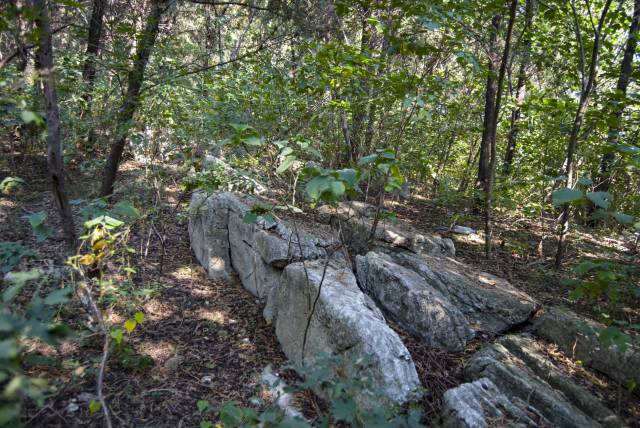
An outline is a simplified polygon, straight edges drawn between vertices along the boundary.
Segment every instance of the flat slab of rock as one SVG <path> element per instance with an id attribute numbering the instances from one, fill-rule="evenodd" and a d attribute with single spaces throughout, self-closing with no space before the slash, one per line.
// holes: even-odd
<path id="1" fill-rule="evenodd" d="M 458 351 L 463 349 L 467 343 L 474 335 L 463 314 L 440 292 L 427 283 L 420 275 L 393 262 L 387 257 L 374 252 L 370 252 L 363 256 L 356 256 L 356 269 L 359 282 L 363 290 L 379 303 L 387 314 L 409 332 L 423 339 L 428 345 L 448 351 Z"/>
<path id="2" fill-rule="evenodd" d="M 497 386 L 501 393 L 513 400 L 514 396 L 527 403 L 554 426 L 563 427 L 619 427 L 623 425 L 614 413 L 603 405 L 600 399 L 583 387 L 577 384 L 559 369 L 544 355 L 538 342 L 525 335 L 508 335 L 497 342 L 479 351 L 471 357 L 465 370 L 465 378 L 473 381 L 485 378 L 489 379 Z"/>
<path id="3" fill-rule="evenodd" d="M 322 217 L 328 221 L 334 229 L 341 230 L 345 241 L 356 252 L 361 252 L 366 249 L 375 214 L 375 207 L 359 202 L 351 202 L 347 203 L 341 203 L 336 207 L 323 206 L 318 209 Z M 407 249 L 413 252 L 437 255 L 455 256 L 455 247 L 452 240 L 440 236 L 420 233 L 408 225 L 401 222 L 395 224 L 381 220 L 378 224 L 375 235 L 376 239 L 394 246 Z"/>
<path id="4" fill-rule="evenodd" d="M 189 235 L 194 253 L 211 278 L 220 278 L 229 279 L 235 270 L 244 287 L 259 298 L 264 299 L 279 280 L 281 269 L 289 263 L 303 259 L 313 259 L 325 257 L 325 242 L 301 230 L 296 231 L 285 222 L 268 223 L 261 219 L 254 223 L 249 224 L 244 222 L 244 218 L 257 201 L 255 198 L 237 193 L 225 192 L 209 194 L 194 192 L 190 207 Z"/>
<path id="5" fill-rule="evenodd" d="M 423 254 L 419 255 L 404 251 L 391 250 L 380 248 L 397 263 L 415 272 L 423 278 L 431 288 L 437 290 L 463 313 L 474 330 L 488 333 L 494 335 L 508 330 L 529 320 L 539 307 L 535 300 L 526 294 L 516 289 L 507 281 L 487 273 L 478 271 L 448 257 L 436 257 Z"/>
<path id="6" fill-rule="evenodd" d="M 580 316 L 568 310 L 557 308 L 549 308 L 533 322 L 536 335 L 554 343 L 569 357 L 579 360 L 585 365 L 592 368 L 625 385 L 635 381 L 635 385 L 640 385 L 640 349 L 635 344 L 629 344 L 628 348 L 624 353 L 615 346 L 607 347 L 603 346 L 598 339 L 597 332 L 606 327 L 594 321 Z M 635 393 L 640 395 L 640 390 L 636 387 Z"/>
<path id="7" fill-rule="evenodd" d="M 342 354 L 369 355 L 371 372 L 375 383 L 392 402 L 404 402 L 411 398 L 420 384 L 414 364 L 408 351 L 396 333 L 387 325 L 383 316 L 372 300 L 359 290 L 355 277 L 350 269 L 326 266 L 324 261 L 305 262 L 306 270 L 302 262 L 290 264 L 284 269 L 279 286 L 273 289 L 268 301 L 269 316 L 275 325 L 276 335 L 287 357 L 297 363 L 312 364 L 315 359 L 325 354 Z M 317 296 L 317 302 L 309 325 L 303 356 L 303 345 L 308 318 Z"/>
<path id="8" fill-rule="evenodd" d="M 443 397 L 443 411 L 440 423 L 441 428 L 483 428 L 499 426 L 532 427 L 553 426 L 525 402 L 517 397 L 510 398 L 503 394 L 495 384 L 489 378 L 481 378 L 473 382 L 466 383 L 446 391 Z"/>

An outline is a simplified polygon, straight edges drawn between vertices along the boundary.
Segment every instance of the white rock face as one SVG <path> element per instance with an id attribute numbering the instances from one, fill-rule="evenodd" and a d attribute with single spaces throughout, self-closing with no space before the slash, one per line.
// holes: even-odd
<path id="1" fill-rule="evenodd" d="M 408 351 L 396 333 L 388 327 L 383 316 L 372 301 L 358 289 L 354 275 L 349 268 L 337 268 L 330 265 L 325 268 L 325 261 L 305 262 L 306 272 L 302 262 L 292 263 L 285 268 L 279 285 L 274 291 L 271 302 L 276 334 L 287 357 L 296 362 L 311 364 L 315 357 L 328 353 L 339 354 L 350 352 L 360 355 L 369 355 L 371 369 L 376 385 L 384 391 L 388 398 L 397 402 L 406 402 L 420 385 L 415 367 Z M 310 322 L 303 354 L 303 342 L 310 311 L 317 297 L 317 302 Z"/>
<path id="2" fill-rule="evenodd" d="M 418 274 L 394 263 L 387 258 L 372 251 L 363 256 L 356 256 L 356 263 L 358 279 L 362 288 L 397 322 L 408 331 L 423 339 L 428 345 L 445 350 L 454 351 L 462 350 L 466 344 L 474 335 L 464 315 L 441 293 L 432 287 Z"/>
<path id="3" fill-rule="evenodd" d="M 441 422 L 441 428 L 486 428 L 496 426 L 506 426 L 529 427 L 550 426 L 551 424 L 527 405 L 527 403 L 515 397 L 511 399 L 502 393 L 490 379 L 481 378 L 473 382 L 463 384 L 446 392 L 443 397 L 443 411 Z"/>
<path id="4" fill-rule="evenodd" d="M 465 369 L 465 378 L 472 380 L 488 378 L 497 386 L 500 392 L 512 399 L 516 397 L 525 402 L 550 422 L 552 426 L 571 428 L 598 427 L 620 427 L 624 425 L 612 411 L 605 407 L 599 399 L 559 370 L 545 355 L 535 340 L 526 335 L 508 335 L 473 355 Z"/>
<path id="5" fill-rule="evenodd" d="M 287 357 L 298 363 L 311 364 L 324 354 L 367 356 L 369 360 L 369 369 L 376 385 L 388 400 L 402 403 L 412 398 L 420 384 L 414 364 L 408 351 L 397 334 L 388 326 L 382 314 L 371 299 L 358 288 L 354 275 L 342 254 L 333 254 L 331 263 L 326 264 L 328 243 L 302 230 L 296 230 L 285 222 L 267 223 L 261 219 L 253 225 L 242 221 L 256 200 L 250 197 L 227 192 L 208 195 L 194 193 L 191 204 L 189 230 L 193 252 L 212 278 L 228 278 L 236 271 L 244 288 L 265 302 L 264 318 L 275 325 L 276 335 Z M 362 403 L 368 403 L 368 397 L 359 397 Z M 309 313 L 313 313 L 308 329 Z"/>

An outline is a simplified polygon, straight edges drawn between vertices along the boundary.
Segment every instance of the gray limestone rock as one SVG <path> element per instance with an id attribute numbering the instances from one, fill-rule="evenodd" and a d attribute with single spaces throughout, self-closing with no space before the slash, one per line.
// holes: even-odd
<path id="1" fill-rule="evenodd" d="M 379 303 L 382 308 L 397 322 L 408 331 L 423 339 L 428 345 L 445 350 L 456 351 L 463 349 L 466 344 L 474 335 L 463 314 L 440 292 L 431 286 L 420 276 L 413 271 L 393 263 L 389 258 L 370 251 L 364 256 L 356 256 L 356 267 L 359 282 L 363 290 Z"/>

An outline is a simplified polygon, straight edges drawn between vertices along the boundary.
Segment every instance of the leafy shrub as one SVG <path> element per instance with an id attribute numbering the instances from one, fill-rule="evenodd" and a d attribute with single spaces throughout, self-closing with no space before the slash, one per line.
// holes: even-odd
<path id="1" fill-rule="evenodd" d="M 15 269 L 23 259 L 37 256 L 35 252 L 29 248 L 21 244 L 21 242 L 5 241 L 0 241 L 0 272 L 5 274 Z"/>
<path id="2" fill-rule="evenodd" d="M 242 407 L 236 402 L 227 402 L 217 408 L 213 407 L 205 400 L 198 401 L 197 406 L 203 417 L 208 414 L 217 413 L 220 424 L 225 427 L 281 427 L 302 428 L 314 426 L 322 427 L 335 426 L 416 428 L 424 426 L 420 423 L 422 413 L 419 409 L 411 408 L 407 410 L 390 404 L 380 405 L 385 402 L 381 392 L 373 386 L 367 358 L 355 358 L 351 356 L 322 356 L 309 366 L 290 365 L 286 368 L 293 369 L 303 380 L 283 388 L 285 393 L 294 394 L 307 391 L 313 393 L 323 401 L 320 414 L 311 422 L 299 416 L 287 416 L 277 404 L 277 400 L 266 402 L 259 398 L 253 398 L 253 402 L 262 407 L 260 411 L 247 407 Z M 213 427 L 212 420 L 203 420 L 200 425 L 202 428 Z"/>

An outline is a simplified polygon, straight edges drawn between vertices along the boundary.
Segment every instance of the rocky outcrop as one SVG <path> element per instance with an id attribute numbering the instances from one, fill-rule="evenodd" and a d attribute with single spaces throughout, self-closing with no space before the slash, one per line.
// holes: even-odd
<path id="1" fill-rule="evenodd" d="M 347 203 L 341 203 L 336 207 L 324 206 L 319 209 L 322 219 L 329 223 L 335 229 L 340 231 L 345 241 L 355 253 L 360 253 L 366 250 L 375 215 L 375 207 L 359 202 L 352 201 Z M 376 228 L 375 239 L 393 246 L 406 249 L 415 253 L 421 253 L 437 255 L 455 256 L 455 248 L 452 240 L 438 236 L 420 233 L 408 225 L 401 222 L 394 224 L 388 220 L 381 220 Z"/>
<path id="2" fill-rule="evenodd" d="M 437 290 L 432 287 L 418 274 L 394 263 L 387 258 L 372 251 L 363 256 L 356 256 L 356 268 L 359 282 L 364 291 L 374 298 L 385 311 L 406 330 L 419 337 L 431 346 L 450 351 L 458 351 L 463 349 L 467 341 L 474 336 L 463 314 L 447 299 Z"/>
<path id="3" fill-rule="evenodd" d="M 621 421 L 593 395 L 585 388 L 577 384 L 553 364 L 543 353 L 538 343 L 529 336 L 521 335 L 509 335 L 473 355 L 465 369 L 465 378 L 472 381 L 484 378 L 490 379 L 504 395 L 511 398 L 515 397 L 527 403 L 554 426 L 563 427 L 622 427 Z"/>
<path id="4" fill-rule="evenodd" d="M 603 346 L 598 337 L 598 332 L 606 327 L 594 321 L 579 316 L 568 310 L 557 308 L 548 308 L 534 323 L 534 331 L 538 336 L 554 343 L 566 354 L 570 357 L 581 361 L 581 363 L 596 370 L 625 385 L 632 383 L 640 385 L 640 350 L 636 344 L 630 344 L 624 352 L 614 345 L 610 347 Z M 635 393 L 640 393 L 637 388 Z"/>
<path id="5" fill-rule="evenodd" d="M 507 281 L 487 273 L 475 270 L 451 258 L 430 256 L 425 254 L 413 254 L 407 251 L 389 251 L 383 249 L 395 262 L 413 271 L 422 277 L 429 287 L 439 292 L 465 315 L 470 325 L 474 330 L 488 333 L 492 335 L 499 334 L 525 322 L 530 319 L 539 306 L 530 296 L 517 290 Z"/>
<path id="6" fill-rule="evenodd" d="M 441 428 L 483 428 L 499 426 L 530 427 L 552 426 L 548 421 L 524 401 L 516 397 L 508 398 L 489 378 L 481 378 L 473 382 L 463 384 L 446 392 L 443 397 L 443 410 L 440 424 Z"/>
<path id="7" fill-rule="evenodd" d="M 276 334 L 287 357 L 296 362 L 312 363 L 317 356 L 329 353 L 335 354 L 352 353 L 369 356 L 375 384 L 393 401 L 403 402 L 410 398 L 420 384 L 410 354 L 398 336 L 387 325 L 384 318 L 373 302 L 359 290 L 354 276 L 350 269 L 331 266 L 322 261 L 292 263 L 285 268 L 279 285 L 274 291 L 269 301 Z M 308 330 L 309 314 L 314 307 Z"/>
<path id="8" fill-rule="evenodd" d="M 257 201 L 252 197 L 227 192 L 207 195 L 196 191 L 191 200 L 189 230 L 193 252 L 212 278 L 228 278 L 236 271 L 244 288 L 265 302 L 264 318 L 275 325 L 276 335 L 287 357 L 295 362 L 310 364 L 325 354 L 367 356 L 369 360 L 369 369 L 376 385 L 388 401 L 403 402 L 412 397 L 420 384 L 411 356 L 399 337 L 387 324 L 382 314 L 370 298 L 360 291 L 349 265 L 340 253 L 329 254 L 326 249 L 332 244 L 299 228 L 295 228 L 282 221 L 269 222 L 260 217 L 256 223 L 245 222 L 246 216 Z M 361 402 L 366 402 L 368 397 L 360 397 Z"/>

